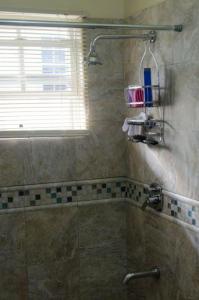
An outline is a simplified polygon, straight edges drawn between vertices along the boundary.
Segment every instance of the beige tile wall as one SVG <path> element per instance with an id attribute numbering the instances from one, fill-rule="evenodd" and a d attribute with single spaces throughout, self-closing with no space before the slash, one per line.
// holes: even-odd
<path id="1" fill-rule="evenodd" d="M 145 145 L 140 145 L 128 144 L 129 177 L 148 183 L 155 181 L 160 182 L 164 188 L 173 192 L 199 200 L 198 182 L 199 174 L 198 168 L 199 160 L 199 139 L 198 122 L 199 100 L 198 102 L 199 88 L 198 80 L 199 68 L 198 52 L 199 48 L 198 37 L 199 30 L 198 24 L 199 2 L 194 0 L 189 1 L 183 0 L 167 0 L 160 4 L 151 8 L 144 10 L 139 14 L 128 20 L 135 23 L 156 24 L 183 24 L 184 28 L 182 33 L 168 32 L 158 32 L 158 38 L 156 43 L 153 48 L 159 63 L 160 67 L 161 84 L 164 89 L 163 96 L 165 116 L 165 146 L 152 148 Z M 143 52 L 143 43 L 131 41 L 126 43 L 125 54 L 125 84 L 137 82 L 138 78 L 138 64 Z M 139 113 L 135 110 L 129 109 L 128 114 L 131 116 Z M 158 115 L 157 109 L 153 108 L 154 117 Z"/>
<path id="2" fill-rule="evenodd" d="M 199 271 L 199 265 L 198 246 L 199 236 L 198 232 L 192 230 L 169 221 L 162 217 L 145 212 L 134 206 L 129 205 L 127 212 L 127 245 L 128 267 L 128 272 L 144 271 L 149 270 L 157 265 L 160 269 L 161 275 L 159 280 L 148 278 L 129 282 L 128 289 L 128 299 L 131 300 L 180 300 L 197 300 L 199 293 L 198 283 Z"/>
<path id="3" fill-rule="evenodd" d="M 175 24 L 182 23 L 184 27 L 183 33 L 165 32 L 158 33 L 158 39 L 153 50 L 160 64 L 161 84 L 165 89 L 163 97 L 165 104 L 165 146 L 153 148 L 145 145 L 133 144 L 128 144 L 128 176 L 144 183 L 160 182 L 165 189 L 194 199 L 199 200 L 198 180 L 199 176 L 199 144 L 198 117 L 199 103 L 198 99 L 199 91 L 199 61 L 198 57 L 199 47 L 198 39 L 199 29 L 198 24 L 199 4 L 197 0 L 167 0 L 160 4 L 145 10 L 128 20 L 135 23 L 156 24 Z M 128 300 L 147 300 L 195 300 L 199 298 L 198 281 L 199 274 L 198 270 L 198 232 L 190 230 L 157 216 L 140 210 L 140 209 L 130 205 L 127 212 L 127 246 L 128 268 L 129 272 L 146 270 L 158 265 L 161 269 L 161 279 L 157 281 L 150 279 L 135 281 L 130 283 L 128 289 Z M 144 50 L 142 43 L 130 41 L 126 43 L 125 58 L 125 78 L 126 84 L 137 81 L 138 75 L 138 63 Z M 127 115 L 132 116 L 138 114 L 139 110 L 135 111 L 129 110 Z M 153 109 L 154 116 L 158 115 L 157 109 Z"/>
<path id="4" fill-rule="evenodd" d="M 1 280 L 0 285 L 0 299 L 11 300 L 49 300 L 53 299 L 58 300 L 97 300 L 101 299 L 108 300 L 126 300 L 126 290 L 122 283 L 122 279 L 126 273 L 126 210 L 125 203 L 120 202 L 89 204 L 77 207 L 77 205 L 46 208 L 42 208 L 35 210 L 16 211 L 0 215 L 0 260 L 1 264 L 0 271 Z"/>

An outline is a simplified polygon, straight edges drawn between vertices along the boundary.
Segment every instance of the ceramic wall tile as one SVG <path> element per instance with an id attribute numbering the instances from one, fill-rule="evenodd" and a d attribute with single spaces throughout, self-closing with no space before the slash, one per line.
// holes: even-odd
<path id="1" fill-rule="evenodd" d="M 1 154 L 0 159 L 0 170 L 1 168 L 0 177 L 0 185 L 1 187 L 17 185 L 22 185 L 27 183 L 27 173 L 26 171 L 27 167 L 30 173 L 30 169 L 28 165 L 28 154 L 29 144 L 28 140 L 18 139 L 2 139 L 0 145 L 0 150 Z"/>
<path id="2" fill-rule="evenodd" d="M 25 249 L 26 245 L 26 238 L 25 219 L 25 215 L 23 211 L 12 214 L 4 214 L 0 215 L 0 225 L 1 229 L 0 242 L 0 255 L 3 261 L 4 260 L 15 259 L 16 263 L 18 264 L 25 265 L 26 263 Z"/>
<path id="3" fill-rule="evenodd" d="M 73 257 L 76 253 L 78 245 L 77 218 L 77 207 L 71 207 L 63 208 L 59 207 L 61 208 L 56 208 L 37 211 L 26 211 L 26 224 L 27 236 L 26 240 L 27 244 L 27 258 L 29 266 L 41 264 L 47 264 L 55 262 L 64 261 L 68 259 Z M 40 229 L 37 232 L 36 228 Z"/>
<path id="4" fill-rule="evenodd" d="M 79 300 L 79 268 L 78 257 L 74 257 L 67 260 L 68 261 L 61 262 L 57 262 L 45 264 L 33 265 L 28 267 L 29 284 L 28 288 L 29 288 L 29 299 L 34 300 L 39 299 L 51 299 L 62 300 L 66 299 L 73 300 Z"/>
<path id="5" fill-rule="evenodd" d="M 125 253 L 124 248 L 122 248 L 118 245 L 117 247 L 111 246 L 102 247 L 94 248 L 80 249 L 80 267 L 81 271 L 80 276 L 80 290 L 86 286 L 89 288 L 100 288 L 105 289 L 109 286 L 111 288 L 115 288 L 116 286 L 121 289 L 123 288 L 122 279 L 124 278 L 126 271 Z"/>
<path id="6" fill-rule="evenodd" d="M 105 204 L 86 206 L 81 206 L 79 209 L 79 243 L 80 247 L 87 247 L 91 248 L 98 247 L 106 247 L 106 245 L 112 245 L 120 243 L 123 244 L 125 243 L 126 237 L 125 206 L 126 208 L 125 203 L 111 204 Z"/>
<path id="7" fill-rule="evenodd" d="M 193 62 L 197 62 L 198 58 L 198 51 L 199 45 L 197 37 L 198 35 L 198 18 L 199 4 L 197 0 L 185 1 L 187 0 L 178 1 L 172 0 L 172 9 L 173 7 L 172 21 L 179 24 L 183 24 L 183 30 L 181 34 L 177 35 L 174 40 L 173 47 L 173 55 L 174 63 Z"/>
<path id="8" fill-rule="evenodd" d="M 128 231 L 130 244 L 128 243 L 128 254 L 130 263 L 129 266 L 131 272 L 138 271 L 148 270 L 155 266 L 159 266 L 161 271 L 161 276 L 159 280 L 150 279 L 143 281 L 130 282 L 128 290 L 128 299 L 148 299 L 146 300 L 155 299 L 160 300 L 177 299 L 190 299 L 194 300 L 198 298 L 198 289 L 196 284 L 198 275 L 197 262 L 198 253 L 196 245 L 194 241 L 198 239 L 198 234 L 182 227 L 167 220 L 142 211 L 137 212 L 137 208 L 131 206 L 127 213 L 128 217 L 127 226 L 134 228 L 134 231 Z M 139 246 L 142 251 L 133 253 L 135 252 L 134 242 L 137 247 L 137 240 L 141 241 Z"/>
<path id="9" fill-rule="evenodd" d="M 154 181 L 159 182 L 166 189 L 191 198 L 198 199 L 198 191 L 196 182 L 198 181 L 197 161 L 198 135 L 198 74 L 197 51 L 198 47 L 197 38 L 198 22 L 197 13 L 199 8 L 198 1 L 180 1 L 168 0 L 143 11 L 131 18 L 131 22 L 139 20 L 139 22 L 162 24 L 178 24 L 182 23 L 184 26 L 182 33 L 168 32 L 158 32 L 158 36 L 157 43 L 153 46 L 160 68 L 160 78 L 162 107 L 162 112 L 154 108 L 149 111 L 155 118 L 161 118 L 161 114 L 164 113 L 164 145 L 157 147 L 153 147 L 141 145 L 128 145 L 128 167 L 129 177 L 142 182 L 150 183 Z M 141 51 L 136 42 L 132 41 L 128 41 L 125 57 L 125 77 L 126 82 L 131 83 L 135 81 L 138 73 L 137 61 Z M 141 109 L 129 109 L 126 115 L 132 117 L 139 113 Z"/>
<path id="10" fill-rule="evenodd" d="M 6 260 L 5 258 L 0 261 L 1 265 L 0 272 L 1 279 L 0 286 L 1 299 L 4 300 L 11 299 L 16 300 L 25 299 L 23 300 L 28 300 L 28 282 L 27 271 L 26 266 L 20 263 L 16 262 L 16 260 L 11 258 L 7 258 Z"/>
<path id="11" fill-rule="evenodd" d="M 121 129 L 122 125 L 122 121 L 118 122 L 114 122 L 98 121 L 90 124 L 91 128 L 91 134 L 84 139 L 85 140 L 79 139 L 76 140 L 76 155 L 77 159 L 76 170 L 77 178 L 81 180 L 84 179 L 100 178 L 115 177 L 115 175 L 119 173 L 123 177 L 126 173 L 126 161 L 125 157 L 126 153 L 126 149 L 125 138 Z"/>

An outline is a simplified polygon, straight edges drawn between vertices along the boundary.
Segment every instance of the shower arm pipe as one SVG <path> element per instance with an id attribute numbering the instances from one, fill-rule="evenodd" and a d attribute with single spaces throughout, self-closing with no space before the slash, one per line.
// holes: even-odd
<path id="1" fill-rule="evenodd" d="M 180 25 L 147 25 L 133 24 L 123 23 L 121 24 L 109 23 L 77 22 L 52 21 L 36 20 L 31 20 L 25 19 L 27 20 L 9 19 L 0 19 L 0 25 L 13 26 L 23 26 L 44 27 L 50 27 L 71 28 L 93 29 L 118 29 L 116 28 L 123 29 L 136 30 L 140 30 L 171 31 L 181 32 L 183 28 L 183 25 L 179 24 Z"/>
<path id="2" fill-rule="evenodd" d="M 96 43 L 100 40 L 108 40 L 113 39 L 111 40 L 124 39 L 137 39 L 148 40 L 152 42 L 155 42 L 156 38 L 156 32 L 154 31 L 152 31 L 147 34 L 124 34 L 114 34 L 116 35 L 106 34 L 98 35 L 91 41 L 90 48 L 90 52 L 93 49 L 95 49 Z"/>

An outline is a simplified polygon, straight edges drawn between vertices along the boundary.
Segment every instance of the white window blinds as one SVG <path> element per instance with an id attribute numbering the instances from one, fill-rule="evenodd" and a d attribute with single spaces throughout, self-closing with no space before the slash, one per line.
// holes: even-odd
<path id="1" fill-rule="evenodd" d="M 84 80 L 83 51 L 82 29 L 62 28 L 26 27 L 16 27 L 0 26 L 0 135 L 6 132 L 39 132 L 77 130 L 86 130 L 86 118 Z"/>

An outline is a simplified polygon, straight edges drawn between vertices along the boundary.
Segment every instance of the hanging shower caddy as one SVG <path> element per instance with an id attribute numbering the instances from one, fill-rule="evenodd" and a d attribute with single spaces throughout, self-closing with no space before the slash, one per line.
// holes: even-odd
<path id="1" fill-rule="evenodd" d="M 124 91 L 127 106 L 130 107 L 134 108 L 139 107 L 148 107 L 159 106 L 160 104 L 160 86 L 159 71 L 159 67 L 156 59 L 155 56 L 152 51 L 150 45 L 151 43 L 155 43 L 156 39 L 157 38 L 155 38 L 145 42 L 145 49 L 139 65 L 139 84 L 134 85 L 129 85 Z M 147 55 L 147 51 L 150 55 L 154 63 L 156 75 L 156 84 L 151 84 L 155 81 L 154 80 L 152 81 L 151 75 L 151 71 L 153 71 L 149 68 L 145 68 L 143 67 L 145 59 Z M 143 76 L 143 69 L 144 71 L 144 79 Z"/>
<path id="2" fill-rule="evenodd" d="M 161 110 L 161 103 L 160 82 L 159 67 L 156 59 L 151 49 L 150 43 L 155 41 L 146 42 L 144 53 L 140 62 L 139 71 L 139 85 L 129 85 L 124 91 L 126 103 L 129 108 L 142 108 L 146 116 L 146 120 L 139 120 L 139 118 L 128 118 L 127 122 L 129 126 L 140 126 L 139 130 L 134 130 L 140 133 L 137 135 L 128 136 L 128 140 L 135 143 L 139 142 L 151 145 L 155 145 L 164 143 L 164 138 L 163 107 L 162 112 L 160 119 L 155 119 L 153 116 L 153 107 L 159 107 Z M 152 68 L 144 68 L 143 66 L 147 51 L 148 51 L 151 56 L 155 66 L 156 79 L 156 83 L 153 84 L 151 73 Z"/>
<path id="3" fill-rule="evenodd" d="M 160 105 L 160 89 L 159 85 L 130 85 L 125 89 L 124 94 L 125 92 L 126 105 L 130 108 L 155 107 Z M 149 97 L 153 99 L 153 101 L 149 101 Z"/>
<path id="4" fill-rule="evenodd" d="M 130 137 L 128 137 L 128 140 L 135 143 L 142 143 L 150 145 L 156 145 L 161 144 L 164 142 L 163 137 L 163 122 L 164 121 L 151 118 L 145 121 L 141 121 L 134 119 L 129 119 L 128 121 L 128 125 L 136 126 L 140 126 L 141 128 L 141 132 L 139 135 L 135 135 Z"/>

